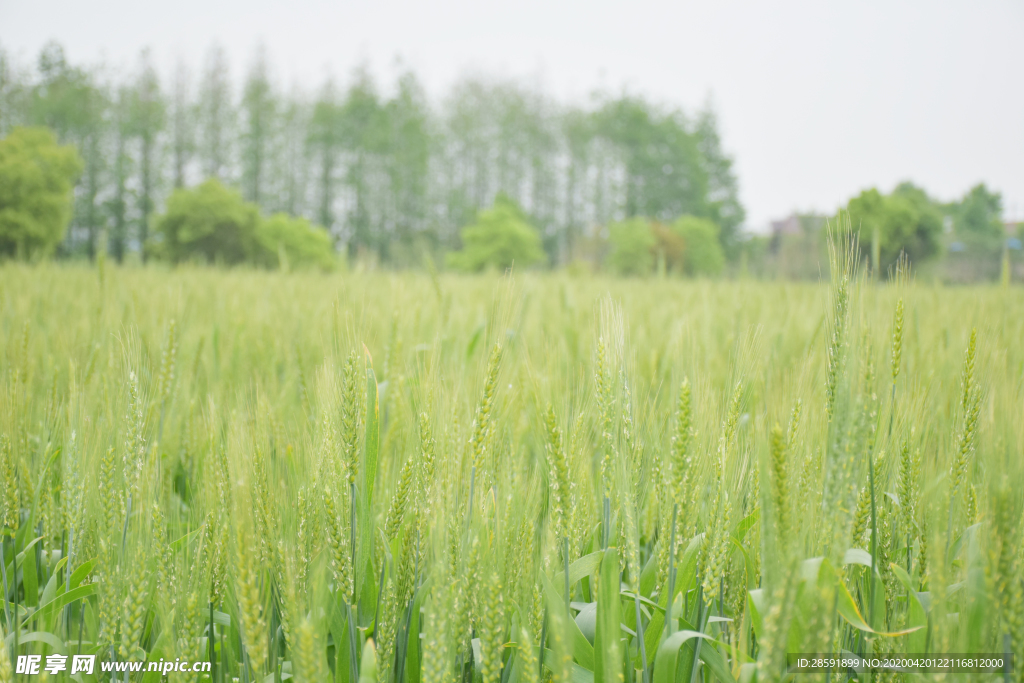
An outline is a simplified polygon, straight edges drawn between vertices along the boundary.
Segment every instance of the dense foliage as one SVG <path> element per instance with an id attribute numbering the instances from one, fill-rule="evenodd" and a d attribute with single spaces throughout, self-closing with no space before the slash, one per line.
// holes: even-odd
<path id="1" fill-rule="evenodd" d="M 325 270 L 330 270 L 337 264 L 337 258 L 330 236 L 323 228 L 313 225 L 306 219 L 299 217 L 293 217 L 283 213 L 278 213 L 269 217 L 261 219 L 258 225 L 257 240 L 262 248 L 262 259 L 265 265 L 287 268 L 293 266 L 315 266 Z"/>
<path id="2" fill-rule="evenodd" d="M 612 272 L 622 275 L 646 275 L 650 273 L 654 262 L 653 250 L 656 244 L 656 240 L 650 222 L 641 216 L 627 220 L 613 223 L 608 226 L 610 251 L 607 260 Z"/>
<path id="3" fill-rule="evenodd" d="M 111 84 L 102 66 L 72 65 L 58 45 L 49 45 L 32 70 L 0 54 L 0 137 L 17 123 L 49 126 L 62 142 L 74 144 L 85 161 L 65 252 L 94 255 L 106 234 L 110 252 L 119 262 L 148 240 L 149 217 L 160 210 L 173 189 L 192 186 L 211 178 L 239 188 L 243 197 L 269 214 L 282 212 L 324 226 L 349 253 L 397 266 L 420 265 L 425 249 L 435 256 L 460 248 L 460 231 L 503 192 L 518 204 L 541 233 L 548 261 L 556 265 L 573 260 L 597 226 L 636 214 L 670 221 L 685 213 L 709 218 L 719 224 L 724 248 L 733 242 L 743 217 L 731 160 L 723 151 L 712 110 L 689 114 L 638 98 L 602 96 L 587 108 L 561 105 L 542 92 L 515 82 L 469 79 L 459 82 L 437 102 L 431 102 L 413 73 L 402 74 L 394 84 L 381 85 L 359 69 L 342 84 L 330 76 L 313 93 L 275 79 L 270 58 L 259 50 L 247 66 L 243 82 L 234 84 L 224 52 L 213 48 L 200 69 L 181 61 L 169 78 L 161 78 L 148 52 Z"/>
<path id="4" fill-rule="evenodd" d="M 1002 210 L 1002 203 L 1000 195 L 989 190 L 984 184 L 974 186 L 957 206 L 953 208 L 954 226 L 958 236 L 973 245 L 990 249 L 1000 247 L 1005 236 L 1001 218 Z"/>
<path id="5" fill-rule="evenodd" d="M 276 214 L 269 218 L 262 216 L 257 205 L 244 201 L 239 193 L 212 179 L 193 189 L 177 189 L 168 199 L 166 212 L 155 219 L 158 240 L 147 246 L 152 254 L 175 263 L 186 261 L 227 264 L 247 263 L 261 265 L 313 265 L 329 269 L 335 261 L 333 245 L 325 230 L 311 225 L 305 219 Z"/>
<path id="6" fill-rule="evenodd" d="M 743 268 L 754 275 L 817 280 L 827 262 L 826 234 L 829 221 L 850 219 L 854 228 L 860 232 L 860 252 L 873 276 L 882 279 L 893 275 L 901 255 L 907 258 L 918 278 L 951 283 L 1001 280 L 1005 283 L 1024 281 L 1024 260 L 1019 237 L 1024 223 L 1004 222 L 1001 195 L 982 184 L 971 188 L 955 201 L 941 202 L 910 182 L 902 182 L 887 194 L 875 188 L 865 190 L 851 200 L 834 216 L 795 214 L 784 220 L 774 222 L 771 236 L 748 236 L 742 247 Z"/>
<path id="7" fill-rule="evenodd" d="M 166 212 L 155 220 L 156 231 L 163 239 L 158 244 L 158 253 L 173 262 L 197 259 L 204 261 L 231 264 L 255 261 L 260 245 L 256 237 L 260 215 L 258 207 L 243 201 L 240 195 L 214 180 L 209 180 L 192 190 L 177 189 L 168 200 Z"/>
<path id="8" fill-rule="evenodd" d="M 49 255 L 64 237 L 71 215 L 72 188 L 82 165 L 73 147 L 58 146 L 51 132 L 41 128 L 18 128 L 0 142 L 0 255 L 27 258 Z"/>
<path id="9" fill-rule="evenodd" d="M 691 276 L 714 276 L 722 274 L 725 264 L 725 254 L 720 241 L 719 226 L 707 219 L 684 215 L 669 225 L 639 217 L 608 225 L 608 241 L 610 249 L 605 262 L 612 272 L 623 275 L 648 275 L 656 265 L 661 275 L 667 272 Z"/>
<path id="10" fill-rule="evenodd" d="M 710 220 L 691 216 L 682 216 L 669 227 L 681 239 L 682 251 L 677 266 L 680 271 L 691 276 L 712 276 L 721 274 L 725 264 L 725 258 L 719 238 L 719 226 Z"/>
<path id="11" fill-rule="evenodd" d="M 851 222 L 861 230 L 865 248 L 874 246 L 876 239 L 879 251 L 878 269 L 884 273 L 894 268 L 901 254 L 905 254 L 914 263 L 923 262 L 938 251 L 943 225 L 943 217 L 938 207 L 920 189 L 908 184 L 899 185 L 890 195 L 883 195 L 875 189 L 866 190 L 849 202 L 848 209 Z"/>
<path id="12" fill-rule="evenodd" d="M 833 247 L 832 285 L 582 279 L 529 272 L 513 283 L 493 276 L 268 273 L 250 270 L 136 269 L 7 265 L 0 272 L 0 516 L 5 584 L 0 622 L 0 680 L 9 683 L 11 655 L 97 652 L 102 660 L 213 659 L 212 680 L 372 683 L 492 683 L 782 680 L 787 652 L 928 653 L 1024 653 L 1021 378 L 1024 313 L 1019 295 L 1002 289 L 918 286 L 902 277 L 876 284 L 856 272 L 856 243 L 843 236 Z M 1023 680 L 1019 668 L 980 680 Z M 884 680 L 919 680 L 913 675 L 888 672 Z"/>
<path id="13" fill-rule="evenodd" d="M 504 194 L 499 194 L 493 206 L 479 213 L 475 221 L 461 230 L 462 250 L 448 254 L 448 263 L 457 269 L 472 272 L 478 272 L 486 268 L 495 268 L 501 271 L 517 266 L 524 268 L 543 261 L 545 257 L 540 236 L 535 228 L 529 224 L 528 219 L 514 202 Z"/>
<path id="14" fill-rule="evenodd" d="M 105 248 L 118 262 L 144 255 L 153 216 L 164 211 L 171 192 L 215 178 L 269 215 L 286 214 L 326 228 L 336 248 L 352 259 L 392 267 L 420 267 L 426 253 L 435 264 L 462 248 L 461 233 L 503 193 L 513 200 L 540 234 L 546 263 L 554 268 L 571 264 L 622 272 L 622 263 L 603 260 L 619 248 L 607 242 L 610 224 L 647 217 L 656 241 L 650 266 L 639 262 L 624 269 L 633 272 L 722 273 L 817 279 L 826 261 L 823 234 L 741 235 L 744 217 L 732 160 L 724 151 L 713 110 L 687 112 L 634 96 L 600 94 L 584 106 L 557 103 L 543 92 L 518 82 L 468 78 L 436 100 L 429 99 L 414 74 L 405 72 L 392 83 L 378 83 L 361 69 L 340 80 L 330 77 L 311 92 L 275 78 L 272 60 L 260 50 L 248 62 L 242 82 L 233 82 L 224 52 L 214 47 L 200 66 L 180 61 L 169 75 L 159 73 L 148 51 L 111 81 L 107 66 L 72 64 L 58 45 L 48 45 L 33 65 L 23 65 L 0 50 L 0 137 L 19 125 L 48 126 L 62 143 L 74 144 L 82 159 L 70 228 L 56 250 L 61 257 L 94 256 Z M 906 182 L 893 190 L 869 190 L 844 206 L 862 229 L 862 252 L 879 261 L 874 271 L 884 277 L 902 252 L 929 276 L 946 281 L 992 280 L 1002 272 L 1012 281 L 1024 277 L 1024 262 L 1017 242 L 1006 245 L 1000 194 L 980 184 L 955 201 L 943 203 Z M 668 228 L 684 215 L 713 222 L 726 267 L 702 269 L 682 263 L 682 242 Z"/>

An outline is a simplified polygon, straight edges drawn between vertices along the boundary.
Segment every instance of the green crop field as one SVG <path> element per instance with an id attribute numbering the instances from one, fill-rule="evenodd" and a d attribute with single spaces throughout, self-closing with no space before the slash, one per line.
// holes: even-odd
<path id="1" fill-rule="evenodd" d="M 236 270 L 4 265 L 0 270 L 0 517 L 4 531 L 0 682 L 42 680 L 14 673 L 19 656 L 97 654 L 97 661 L 212 661 L 210 673 L 170 673 L 171 680 L 423 683 L 652 683 L 783 680 L 788 654 L 1015 653 L 1017 670 L 974 675 L 972 680 L 1024 680 L 1024 548 L 1021 531 L 1024 437 L 1024 301 L 1018 290 L 993 287 L 942 288 L 899 277 L 876 283 L 857 273 L 839 253 L 821 284 L 610 279 L 526 273 L 512 277 L 381 273 L 317 274 Z M 935 674 L 876 672 L 860 680 L 930 680 Z M 58 672 L 52 680 L 106 681 L 98 666 L 93 674 Z M 117 673 L 118 680 L 157 681 L 159 672 Z M 797 680 L 846 680 L 834 668 Z"/>

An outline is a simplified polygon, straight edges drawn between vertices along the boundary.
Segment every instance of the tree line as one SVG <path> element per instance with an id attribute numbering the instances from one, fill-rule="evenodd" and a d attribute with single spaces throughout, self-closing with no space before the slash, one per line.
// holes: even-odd
<path id="1" fill-rule="evenodd" d="M 931 196 L 922 188 L 904 180 L 887 193 L 875 188 L 866 189 L 850 199 L 835 215 L 797 214 L 774 224 L 772 235 L 752 237 L 744 244 L 744 258 L 755 275 L 802 279 L 818 279 L 827 249 L 828 229 L 847 222 L 859 235 L 859 256 L 866 267 L 876 276 L 884 278 L 899 271 L 900 260 L 908 259 L 916 273 L 945 282 L 969 282 L 999 279 L 1006 283 L 1024 278 L 1024 265 L 1021 258 L 1024 224 L 1004 221 L 1002 195 L 982 183 L 974 186 L 952 201 L 941 201 Z"/>
<path id="2" fill-rule="evenodd" d="M 730 157 L 723 150 L 713 109 L 690 113 L 628 94 L 596 94 L 585 106 L 560 104 L 543 92 L 515 81 L 463 78 L 434 103 L 412 70 L 385 88 L 364 68 L 356 69 L 344 83 L 330 76 L 312 91 L 278 82 L 266 49 L 258 49 L 246 65 L 242 82 L 233 82 L 226 53 L 215 45 L 198 66 L 181 60 L 165 78 L 147 50 L 127 72 L 70 63 L 60 45 L 49 44 L 33 65 L 18 64 L 0 50 L 0 138 L 17 126 L 47 126 L 61 143 L 75 146 L 81 159 L 70 226 L 57 252 L 62 255 L 95 257 L 101 249 L 119 261 L 134 253 L 146 257 L 147 245 L 164 238 L 151 227 L 174 189 L 194 187 L 211 178 L 233 188 L 268 215 L 285 214 L 325 227 L 339 251 L 397 266 L 421 263 L 424 252 L 437 256 L 463 248 L 460 231 L 497 200 L 513 202 L 539 232 L 546 262 L 563 265 L 585 256 L 611 224 L 639 216 L 668 224 L 686 215 L 714 223 L 723 253 L 735 255 L 744 214 Z"/>

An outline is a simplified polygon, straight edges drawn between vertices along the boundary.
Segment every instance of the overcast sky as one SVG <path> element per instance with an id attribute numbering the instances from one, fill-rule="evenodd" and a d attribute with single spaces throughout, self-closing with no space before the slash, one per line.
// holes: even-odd
<path id="1" fill-rule="evenodd" d="M 960 196 L 969 186 L 983 181 L 1002 193 L 1007 214 L 1024 219 L 1024 4 L 1023 0 L 805 2 L 645 0 L 628 2 L 521 0 L 517 2 L 393 0 L 358 2 L 318 0 L 181 0 L 157 2 L 131 0 L 0 0 L 0 45 L 27 64 L 49 39 L 63 43 L 72 61 L 131 66 L 146 45 L 166 70 L 180 54 L 197 66 L 215 40 L 226 48 L 239 78 L 258 44 L 265 44 L 283 84 L 294 79 L 312 88 L 329 72 L 343 76 L 362 63 L 384 80 L 394 77 L 397 58 L 416 71 L 435 98 L 466 73 L 517 77 L 538 84 L 561 101 L 581 101 L 596 88 L 640 94 L 693 111 L 710 97 L 719 113 L 725 147 L 734 156 L 749 227 L 756 229 L 794 210 L 831 211 L 865 187 L 888 189 L 908 178 L 943 200 Z"/>

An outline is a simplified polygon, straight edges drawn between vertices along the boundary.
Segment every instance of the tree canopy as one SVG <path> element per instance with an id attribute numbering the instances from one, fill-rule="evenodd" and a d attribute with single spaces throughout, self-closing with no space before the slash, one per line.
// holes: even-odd
<path id="1" fill-rule="evenodd" d="M 992 192 L 982 183 L 969 190 L 953 211 L 954 225 L 957 237 L 975 247 L 992 248 L 999 246 L 1004 238 L 1004 229 L 1002 221 L 1002 199 L 1000 194 Z"/>
<path id="2" fill-rule="evenodd" d="M 723 247 L 730 248 L 745 214 L 738 200 L 736 180 L 732 170 L 732 161 L 722 150 L 714 112 L 709 108 L 702 112 L 694 124 L 679 110 L 662 110 L 648 101 L 631 96 L 606 101 L 593 115 L 595 136 L 610 142 L 623 160 L 625 175 L 625 216 L 645 216 L 668 223 L 685 214 L 706 218 L 719 225 L 718 235 Z"/>
<path id="3" fill-rule="evenodd" d="M 894 266 L 902 252 L 913 262 L 922 262 L 938 252 L 943 222 L 941 210 L 922 190 L 908 183 L 899 185 L 890 195 L 885 195 L 873 188 L 862 192 L 850 201 L 847 208 L 853 228 L 860 230 L 862 251 L 867 254 L 877 233 L 879 250 L 879 272 L 884 273 Z"/>
<path id="4" fill-rule="evenodd" d="M 654 255 L 652 251 L 657 242 L 649 220 L 642 217 L 637 217 L 613 223 L 608 226 L 610 251 L 607 258 L 607 262 L 612 271 L 621 275 L 647 275 L 651 272 L 654 262 Z"/>
<path id="5" fill-rule="evenodd" d="M 210 179 L 193 189 L 176 189 L 168 199 L 165 213 L 155 219 L 155 225 L 163 240 L 154 248 L 155 253 L 175 263 L 196 259 L 227 264 L 256 261 L 260 247 L 257 238 L 258 208 L 254 205 L 244 202 L 239 192 L 227 188 L 216 179 Z"/>
<path id="6" fill-rule="evenodd" d="M 608 265 L 613 272 L 624 275 L 647 275 L 653 270 L 655 263 L 662 263 L 666 270 L 685 276 L 707 276 L 720 275 L 725 265 L 725 253 L 720 241 L 720 227 L 711 220 L 690 215 L 683 215 L 668 225 L 641 217 L 637 217 L 614 223 L 609 226 L 609 239 L 610 251 L 607 258 Z"/>
<path id="7" fill-rule="evenodd" d="M 296 267 L 313 266 L 326 270 L 332 269 L 337 261 L 330 236 L 323 228 L 314 225 L 304 218 L 290 216 L 284 213 L 277 213 L 258 222 L 257 240 L 262 250 L 260 261 L 269 266 Z"/>
<path id="8" fill-rule="evenodd" d="M 311 225 L 307 220 L 278 213 L 268 218 L 262 217 L 258 205 L 243 201 L 240 192 L 226 187 L 216 179 L 211 179 L 192 189 L 176 189 L 168 199 L 166 212 L 154 219 L 159 241 L 149 245 L 152 254 L 175 263 L 197 260 L 212 263 L 235 264 L 245 263 L 267 266 L 282 265 L 332 267 L 335 261 L 331 240 L 326 231 Z"/>
<path id="9" fill-rule="evenodd" d="M 596 227 L 640 215 L 668 223 L 685 214 L 706 218 L 719 225 L 719 239 L 728 253 L 743 218 L 732 161 L 724 151 L 713 109 L 690 112 L 632 95 L 604 95 L 581 107 L 560 103 L 536 87 L 509 79 L 465 78 L 432 102 L 414 73 L 406 71 L 384 87 L 363 67 L 344 77 L 329 74 L 311 98 L 277 79 L 270 54 L 257 48 L 235 84 L 225 51 L 215 45 L 198 65 L 179 61 L 168 80 L 161 77 L 147 51 L 112 80 L 102 65 L 71 64 L 58 44 L 50 44 L 31 69 L 5 58 L 0 91 L 0 134 L 14 124 L 50 126 L 61 143 L 75 143 L 85 163 L 63 252 L 96 255 L 98 235 L 107 234 L 109 250 L 117 261 L 147 242 L 153 214 L 160 212 L 174 190 L 213 178 L 240 189 L 243 197 L 269 215 L 283 212 L 324 226 L 339 246 L 395 266 L 419 262 L 424 246 L 436 255 L 461 247 L 461 230 L 502 193 L 514 200 L 538 231 L 547 262 L 561 265 L 579 257 Z"/>
<path id="10" fill-rule="evenodd" d="M 713 276 L 721 274 L 725 264 L 725 254 L 720 241 L 720 228 L 716 223 L 708 219 L 694 216 L 682 216 L 671 225 L 672 231 L 681 238 L 683 245 L 681 264 L 681 271 L 689 276 Z"/>
<path id="11" fill-rule="evenodd" d="M 527 220 L 517 205 L 505 195 L 499 195 L 492 207 L 479 213 L 475 222 L 463 228 L 461 232 L 463 250 L 449 254 L 449 265 L 461 270 L 476 272 L 491 267 L 503 270 L 516 266 L 523 268 L 543 261 L 545 257 L 538 232 Z"/>
<path id="12" fill-rule="evenodd" d="M 0 141 L 0 254 L 22 258 L 31 258 L 49 255 L 64 237 L 72 212 L 72 190 L 83 165 L 74 147 L 58 145 L 52 132 L 43 128 L 15 128 L 6 138 Z"/>

